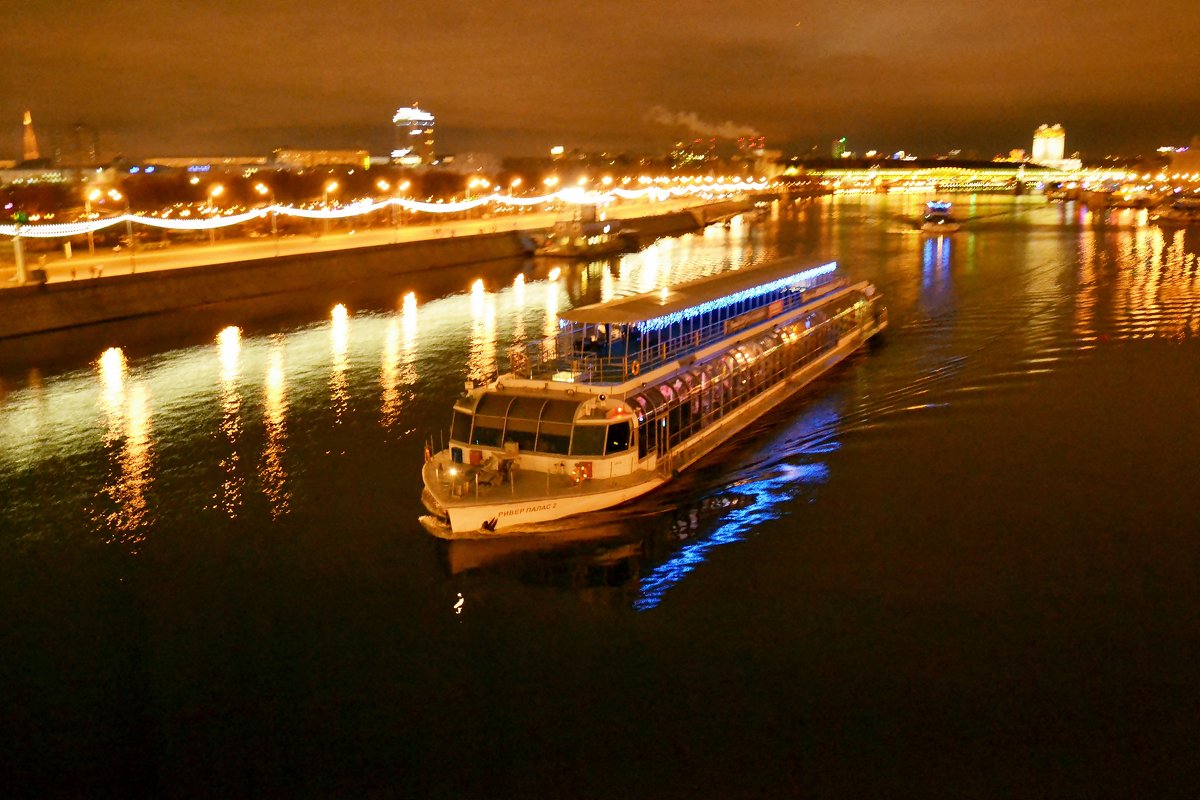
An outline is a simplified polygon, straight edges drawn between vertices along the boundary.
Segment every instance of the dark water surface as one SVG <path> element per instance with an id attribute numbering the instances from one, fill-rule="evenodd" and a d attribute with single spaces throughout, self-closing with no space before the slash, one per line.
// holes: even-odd
<path id="1" fill-rule="evenodd" d="M 1193 796 L 1200 713 L 1200 278 L 1200 230 L 1162 231 L 1134 212 L 1095 215 L 1035 198 L 957 197 L 955 210 L 976 220 L 949 239 L 924 238 L 897 216 L 918 214 L 923 197 L 846 197 L 798 206 L 591 265 L 495 264 L 330 291 L 281 304 L 230 306 L 0 345 L 0 775 L 10 796 L 614 797 L 871 796 L 1025 797 Z M 503 365 L 509 343 L 551 332 L 555 311 L 787 253 L 840 261 L 848 275 L 874 280 L 887 298 L 892 324 L 885 337 L 657 496 L 586 520 L 563 541 L 438 542 L 418 525 L 422 438 L 444 426 L 461 383 Z"/>

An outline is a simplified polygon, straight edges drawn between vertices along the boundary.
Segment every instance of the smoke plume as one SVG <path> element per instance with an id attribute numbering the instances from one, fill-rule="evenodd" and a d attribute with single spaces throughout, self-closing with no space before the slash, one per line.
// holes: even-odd
<path id="1" fill-rule="evenodd" d="M 735 139 L 739 137 L 756 137 L 761 135 L 755 128 L 728 121 L 714 124 L 704 121 L 695 112 L 673 112 L 661 106 L 654 106 L 647 113 L 647 119 L 661 125 L 686 128 L 700 137 Z"/>

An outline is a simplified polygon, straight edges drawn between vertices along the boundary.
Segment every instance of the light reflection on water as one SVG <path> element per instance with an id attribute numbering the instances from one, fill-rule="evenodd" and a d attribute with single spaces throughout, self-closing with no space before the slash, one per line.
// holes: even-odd
<path id="1" fill-rule="evenodd" d="M 259 478 L 263 492 L 267 499 L 272 520 L 276 521 L 288 513 L 290 506 L 290 494 L 287 487 L 287 476 L 283 461 L 287 442 L 285 420 L 288 407 L 282 348 L 276 344 L 270 351 L 264 389 L 264 420 L 265 442 L 259 468 Z"/>
<path id="2" fill-rule="evenodd" d="M 128 386 L 126 357 L 119 348 L 110 348 L 103 353 L 98 361 L 102 386 L 101 403 L 105 422 L 102 440 L 106 450 L 114 454 L 109 478 L 100 490 L 103 506 L 110 509 L 102 514 L 101 523 L 108 531 L 106 541 L 136 550 L 143 537 L 142 528 L 149 520 L 148 492 L 152 479 L 151 422 L 147 392 L 143 385 Z"/>
<path id="3" fill-rule="evenodd" d="M 1200 330 L 1197 231 L 1158 229 L 1141 212 L 1095 215 L 1027 199 L 979 198 L 979 223 L 947 237 L 927 238 L 889 220 L 921 204 L 919 199 L 879 196 L 797 205 L 763 223 L 741 220 L 678 239 L 664 239 L 624 258 L 581 264 L 530 264 L 517 273 L 463 272 L 455 287 L 425 294 L 418 279 L 376 311 L 338 303 L 322 318 L 257 332 L 247 323 L 206 331 L 207 344 L 130 359 L 119 349 L 106 350 L 85 368 L 35 381 L 9 382 L 0 402 L 0 458 L 0 512 L 35 534 L 66 530 L 137 549 L 163 525 L 209 510 L 222 519 L 266 525 L 307 520 L 315 490 L 308 475 L 330 455 L 378 451 L 384 439 L 400 448 L 388 474 L 356 474 L 361 483 L 414 492 L 419 442 L 444 425 L 464 379 L 481 381 L 505 367 L 508 345 L 557 333 L 556 314 L 567 307 L 660 288 L 795 249 L 816 259 L 839 258 L 854 276 L 874 279 L 885 294 L 893 316 L 887 346 L 830 376 L 859 393 L 831 411 L 834 429 L 879 429 L 952 413 L 1002 402 L 998 390 L 1019 387 L 1105 340 L 1193 339 Z M 680 537 L 676 517 L 612 524 L 604 559 L 631 550 L 643 560 L 626 575 L 636 608 L 651 608 L 723 544 L 745 538 L 763 521 L 783 515 L 815 486 L 838 477 L 836 462 L 785 441 L 776 444 L 782 461 L 731 468 L 739 477 L 692 484 L 681 504 L 689 532 Z M 60 461 L 76 464 L 54 483 L 62 501 L 56 517 L 32 500 Z M 561 547 L 533 547 L 544 567 Z M 62 512 L 61 506 L 89 509 L 83 521 Z M 732 492 L 741 498 L 727 506 L 718 501 Z"/>
<path id="4" fill-rule="evenodd" d="M 234 325 L 221 330 L 217 338 L 220 368 L 219 379 L 219 395 L 221 414 L 219 428 L 223 438 L 224 452 L 218 464 L 222 477 L 215 503 L 230 518 L 236 518 L 242 503 L 244 478 L 239 467 L 240 454 L 238 450 L 242 431 L 241 409 L 242 401 L 238 386 L 241 346 L 241 330 Z"/>
<path id="5" fill-rule="evenodd" d="M 350 401 L 348 376 L 349 362 L 347 358 L 347 352 L 349 336 L 349 313 L 344 305 L 339 304 L 332 309 L 331 340 L 332 362 L 329 383 L 331 395 L 331 406 L 334 412 L 334 423 L 342 423 L 349 410 Z"/>
<path id="6" fill-rule="evenodd" d="M 744 540 L 765 522 L 787 515 L 787 505 L 802 495 L 810 497 L 818 486 L 828 481 L 830 473 L 825 461 L 814 460 L 814 456 L 835 452 L 841 446 L 827 435 L 819 437 L 820 444 L 795 453 L 783 448 L 783 442 L 794 432 L 805 438 L 806 429 L 835 433 L 839 423 L 836 408 L 823 404 L 803 415 L 801 424 L 785 434 L 771 437 L 776 444 L 772 457 L 758 467 L 749 479 L 731 484 L 727 490 L 752 499 L 748 502 L 736 505 L 709 531 L 702 525 L 694 512 L 687 518 L 688 523 L 678 535 L 690 539 L 676 553 L 654 569 L 639 582 L 639 595 L 632 605 L 639 611 L 650 611 L 661 603 L 664 595 L 707 559 L 715 548 Z M 787 460 L 780 461 L 781 457 L 807 459 L 798 463 Z"/>

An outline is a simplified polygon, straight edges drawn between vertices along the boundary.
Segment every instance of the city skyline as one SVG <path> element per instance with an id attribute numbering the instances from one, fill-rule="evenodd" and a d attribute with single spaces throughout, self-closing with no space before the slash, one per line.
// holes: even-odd
<path id="1" fill-rule="evenodd" d="M 388 120 L 396 107 L 415 99 L 438 115 L 438 148 L 522 155 L 543 153 L 552 144 L 599 150 L 660 151 L 681 135 L 720 131 L 766 136 L 769 147 L 798 153 L 846 135 L 853 150 L 941 152 L 958 147 L 988 156 L 1027 146 L 1038 124 L 1060 121 L 1070 133 L 1068 148 L 1095 157 L 1111 152 L 1148 154 L 1161 144 L 1186 143 L 1200 127 L 1188 98 L 1200 95 L 1200 77 L 1183 66 L 1188 43 L 1200 41 L 1200 25 L 1181 0 L 1156 0 L 1132 12 L 1101 2 L 1080 16 L 1065 0 L 1019 5 L 991 2 L 929 14 L 928 5 L 903 0 L 881 9 L 860 2 L 831 6 L 763 2 L 753 12 L 720 3 L 661 3 L 651 11 L 625 0 L 607 4 L 603 16 L 537 3 L 497 2 L 484 7 L 457 5 L 434 14 L 418 6 L 384 8 L 358 0 L 337 5 L 267 2 L 249 7 L 222 1 L 186 16 L 158 4 L 135 0 L 114 8 L 58 8 L 47 2 L 29 2 L 14 11 L 0 35 L 0 118 L 17 119 L 30 108 L 42 136 L 81 121 L 99 129 L 105 150 L 131 155 L 268 152 L 275 147 L 354 147 L 385 155 L 394 137 Z M 21 143 L 16 125 L 0 132 L 0 158 L 18 156 Z M 1171 20 L 1171 47 L 1163 41 L 1163 20 Z"/>

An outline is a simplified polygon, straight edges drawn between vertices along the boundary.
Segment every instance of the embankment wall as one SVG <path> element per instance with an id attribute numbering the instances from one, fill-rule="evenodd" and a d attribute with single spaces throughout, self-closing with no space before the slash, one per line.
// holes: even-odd
<path id="1" fill-rule="evenodd" d="M 446 238 L 162 270 L 17 287 L 0 291 L 0 339 L 9 338 L 220 303 L 238 301 L 446 267 L 520 258 L 528 255 L 529 239 L 524 232 L 506 232 Z M 687 233 L 750 206 L 747 202 L 730 201 L 625 221 L 645 238 Z"/>

